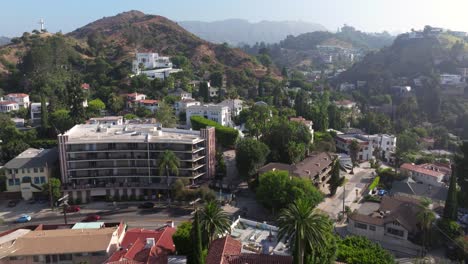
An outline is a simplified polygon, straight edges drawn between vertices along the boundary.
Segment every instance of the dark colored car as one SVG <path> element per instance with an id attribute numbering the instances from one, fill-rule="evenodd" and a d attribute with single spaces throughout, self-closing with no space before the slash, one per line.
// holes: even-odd
<path id="1" fill-rule="evenodd" d="M 85 217 L 82 221 L 83 222 L 94 222 L 99 220 L 102 218 L 98 215 L 94 214 L 93 215 L 89 215 Z"/>
<path id="2" fill-rule="evenodd" d="M 17 204 L 17 202 L 13 200 L 10 200 L 8 203 L 8 207 L 15 207 Z"/>
<path id="3" fill-rule="evenodd" d="M 150 209 L 154 207 L 154 203 L 150 202 L 145 202 L 141 204 L 140 204 L 138 208 L 143 209 Z"/>
<path id="4" fill-rule="evenodd" d="M 66 209 L 67 214 L 68 213 L 78 212 L 82 209 L 78 206 L 74 205 L 70 206 L 69 205 Z"/>

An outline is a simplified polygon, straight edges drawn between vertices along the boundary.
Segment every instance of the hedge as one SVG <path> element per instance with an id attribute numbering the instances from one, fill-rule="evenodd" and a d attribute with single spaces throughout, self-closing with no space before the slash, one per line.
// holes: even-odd
<path id="1" fill-rule="evenodd" d="M 29 145 L 34 148 L 42 148 L 46 149 L 56 147 L 58 146 L 58 140 L 56 139 L 36 139 L 36 140 L 29 142 Z"/>
<path id="2" fill-rule="evenodd" d="M 375 177 L 373 181 L 369 186 L 369 190 L 373 190 L 376 186 L 377 187 L 380 181 L 380 176 L 376 176 L 378 177 Z"/>
<path id="3" fill-rule="evenodd" d="M 216 140 L 218 144 L 225 148 L 234 147 L 239 136 L 239 132 L 235 129 L 228 127 L 223 126 L 216 122 L 205 118 L 200 116 L 191 116 L 190 120 L 193 130 L 199 130 L 210 126 L 215 128 Z"/>

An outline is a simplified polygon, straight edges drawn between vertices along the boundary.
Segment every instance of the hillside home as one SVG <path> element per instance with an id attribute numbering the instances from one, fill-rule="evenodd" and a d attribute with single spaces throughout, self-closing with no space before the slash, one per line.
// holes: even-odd
<path id="1" fill-rule="evenodd" d="M 243 109 L 243 107 L 244 101 L 239 99 L 227 99 L 218 104 L 218 105 L 223 106 L 227 106 L 229 109 L 230 113 L 232 117 L 238 116 Z"/>
<path id="2" fill-rule="evenodd" d="M 20 108 L 18 103 L 13 101 L 0 101 L 0 112 L 2 113 L 6 113 L 19 110 L 19 108 Z"/>
<path id="3" fill-rule="evenodd" d="M 338 151 L 345 153 L 349 155 L 349 146 L 353 140 L 356 140 L 360 146 L 360 150 L 358 153 L 358 161 L 366 161 L 372 159 L 376 154 L 378 158 L 391 163 L 393 159 L 393 155 L 396 150 L 397 139 L 396 136 L 391 135 L 383 134 L 368 135 L 363 133 L 350 133 L 346 134 L 337 135 L 335 138 L 336 147 Z"/>
<path id="4" fill-rule="evenodd" d="M 42 108 L 41 103 L 31 103 L 31 110 L 30 108 L 31 119 L 33 122 L 37 122 L 41 120 L 42 112 Z M 50 103 L 46 102 L 46 106 L 50 105 L 48 104 Z"/>
<path id="5" fill-rule="evenodd" d="M 190 106 L 186 108 L 186 122 L 187 126 L 191 127 L 191 123 L 190 118 L 193 116 L 201 116 L 216 122 L 224 126 L 231 126 L 232 124 L 230 112 L 229 107 L 225 106 L 210 104 L 204 105 L 196 105 Z"/>
<path id="6" fill-rule="evenodd" d="M 422 166 L 409 163 L 405 163 L 400 166 L 400 171 L 402 175 L 413 178 L 416 182 L 420 182 L 431 185 L 436 186 L 443 186 L 447 185 L 443 182 L 445 175 L 445 173 L 441 171 L 436 167 L 426 166 L 428 165 Z"/>
<path id="7" fill-rule="evenodd" d="M 155 112 L 158 109 L 159 105 L 159 100 L 145 99 L 146 100 L 141 100 L 134 102 L 138 105 L 137 106 L 150 110 L 151 112 Z"/>
<path id="8" fill-rule="evenodd" d="M 5 171 L 7 192 L 14 192 L 21 193 L 21 197 L 25 200 L 29 200 L 33 198 L 43 196 L 43 190 L 42 185 L 48 182 L 48 180 L 51 176 L 55 165 L 58 160 L 58 153 L 57 148 L 47 149 L 39 149 L 29 148 L 8 162 L 4 165 Z"/>
<path id="9" fill-rule="evenodd" d="M 339 101 L 335 101 L 334 103 L 338 108 L 347 109 L 352 109 L 356 107 L 356 103 L 350 100 L 341 100 Z"/>
<path id="10" fill-rule="evenodd" d="M 329 153 L 323 152 L 319 153 L 314 153 L 307 157 L 303 160 L 295 164 L 275 163 L 276 162 L 269 163 L 257 170 L 258 175 L 271 171 L 275 171 L 279 170 L 286 171 L 292 176 L 299 177 L 311 180 L 313 184 L 323 192 L 328 192 L 327 183 L 330 177 L 330 173 L 334 162 L 337 157 Z"/>
<path id="11" fill-rule="evenodd" d="M 355 90 L 356 88 L 356 86 L 354 84 L 345 82 L 346 83 L 341 83 L 339 86 L 339 90 L 343 92 Z"/>
<path id="12" fill-rule="evenodd" d="M 403 196 L 384 196 L 381 202 L 378 210 L 369 214 L 353 213 L 348 216 L 348 220 L 347 231 L 354 235 L 363 236 L 380 244 L 386 249 L 409 255 L 418 255 L 420 247 L 413 244 L 409 241 L 416 237 L 420 231 L 418 227 L 419 222 L 416 216 L 421 209 L 420 200 Z"/>
<path id="13" fill-rule="evenodd" d="M 157 53 L 148 52 L 150 53 L 137 53 L 135 59 L 132 64 L 132 70 L 135 75 L 139 75 L 142 74 L 146 75 L 149 79 L 165 79 L 171 74 L 182 71 L 179 69 L 174 69 L 169 57 L 165 57 L 161 56 Z"/>
<path id="14" fill-rule="evenodd" d="M 175 96 L 180 98 L 180 100 L 191 99 L 192 99 L 192 93 L 186 91 L 180 88 L 179 88 L 174 91 L 170 93 L 170 95 Z"/>
<path id="15" fill-rule="evenodd" d="M 29 108 L 30 104 L 30 102 L 29 95 L 24 93 L 10 93 L 5 96 L 5 101 L 10 101 L 18 103 L 19 107 L 22 108 Z"/>
<path id="16" fill-rule="evenodd" d="M 201 104 L 200 102 L 190 98 L 186 98 L 188 99 L 183 99 L 179 101 L 175 102 L 174 106 L 176 113 L 176 115 L 178 115 L 182 112 L 186 112 L 186 109 L 191 106 L 200 106 Z"/>

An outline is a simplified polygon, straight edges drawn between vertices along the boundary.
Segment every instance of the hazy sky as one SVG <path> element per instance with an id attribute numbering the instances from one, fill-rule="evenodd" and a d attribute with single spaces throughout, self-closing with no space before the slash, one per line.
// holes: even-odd
<path id="1" fill-rule="evenodd" d="M 41 17 L 46 20 L 46 28 L 51 32 L 56 32 L 60 30 L 67 32 L 100 18 L 114 15 L 120 12 L 131 10 L 139 10 L 149 14 L 158 14 L 177 21 L 186 20 L 212 21 L 230 18 L 242 18 L 253 22 L 263 20 L 300 20 L 319 23 L 334 31 L 341 25 L 348 24 L 365 31 L 408 31 L 412 28 L 421 28 L 427 24 L 458 30 L 468 31 L 468 0 L 286 0 L 140 0 L 4 0 L 0 5 L 0 35 L 15 36 L 39 27 L 37 23 Z"/>

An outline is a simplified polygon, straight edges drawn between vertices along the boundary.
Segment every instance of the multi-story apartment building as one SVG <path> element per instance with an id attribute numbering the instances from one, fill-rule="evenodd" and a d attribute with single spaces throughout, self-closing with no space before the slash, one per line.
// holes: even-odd
<path id="1" fill-rule="evenodd" d="M 337 150 L 349 154 L 349 146 L 353 140 L 357 141 L 360 147 L 360 150 L 358 154 L 358 160 L 362 161 L 366 161 L 372 159 L 376 155 L 381 159 L 388 162 L 392 162 L 393 158 L 393 154 L 396 150 L 396 142 L 397 138 L 393 135 L 381 134 L 370 135 L 364 134 L 342 134 L 336 136 L 335 141 Z"/>
<path id="2" fill-rule="evenodd" d="M 58 136 L 59 144 L 59 153 L 61 174 L 64 192 L 68 194 L 71 198 L 86 201 L 93 199 L 102 199 L 110 196 L 115 197 L 137 197 L 144 196 L 151 198 L 168 190 L 176 179 L 183 178 L 195 183 L 202 178 L 212 178 L 215 173 L 215 133 L 214 128 L 207 128 L 200 131 L 161 128 L 152 124 L 134 124 L 130 125 L 105 126 L 95 125 L 77 125 L 65 133 Z M 180 161 L 180 165 L 178 175 L 171 172 L 167 175 L 165 171 L 161 173 L 159 161 L 166 150 L 174 152 Z"/>
<path id="3" fill-rule="evenodd" d="M 57 148 L 49 149 L 39 149 L 29 148 L 4 165 L 5 171 L 7 192 L 21 193 L 21 197 L 25 200 L 29 200 L 37 196 L 41 196 L 43 191 L 42 185 L 48 182 L 48 180 L 51 176 L 58 157 Z"/>
<path id="4" fill-rule="evenodd" d="M 232 117 L 238 116 L 243 109 L 243 107 L 244 101 L 239 99 L 227 99 L 218 104 L 218 105 L 223 106 L 228 106 Z"/>
<path id="5" fill-rule="evenodd" d="M 354 135 L 353 135 L 346 134 L 336 135 L 335 140 L 337 151 L 345 153 L 349 155 L 350 155 L 350 146 L 351 142 L 355 140 L 359 145 L 360 149 L 357 155 L 357 159 L 360 161 L 372 159 L 373 155 L 373 150 L 374 152 L 373 146 L 368 140 L 364 140 L 359 138 Z"/>
<path id="6" fill-rule="evenodd" d="M 178 115 L 182 112 L 186 112 L 186 109 L 191 106 L 200 106 L 201 104 L 200 102 L 190 98 L 186 98 L 188 99 L 183 99 L 179 101 L 175 102 L 174 106 L 176 113 L 176 115 Z"/>
<path id="7" fill-rule="evenodd" d="M 187 126 L 191 127 L 191 122 L 190 120 L 191 116 L 201 116 L 208 119 L 212 120 L 224 126 L 229 126 L 232 124 L 230 112 L 229 107 L 220 105 L 207 104 L 205 105 L 196 105 L 187 107 L 186 112 L 186 118 Z"/>

